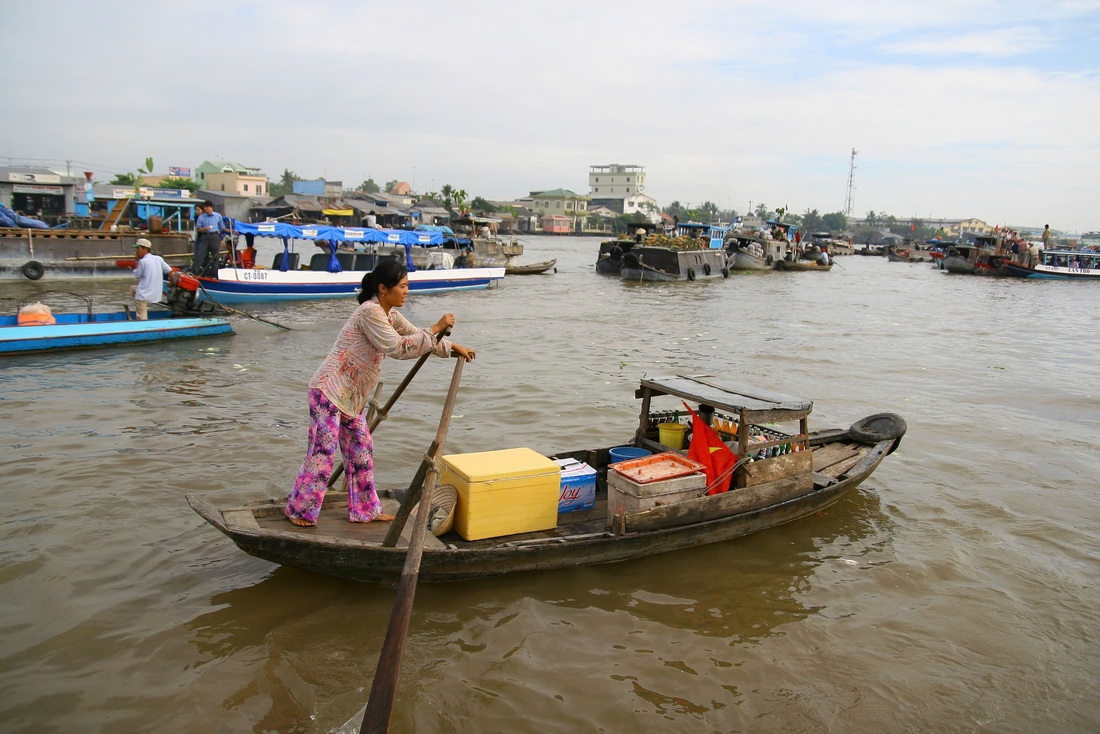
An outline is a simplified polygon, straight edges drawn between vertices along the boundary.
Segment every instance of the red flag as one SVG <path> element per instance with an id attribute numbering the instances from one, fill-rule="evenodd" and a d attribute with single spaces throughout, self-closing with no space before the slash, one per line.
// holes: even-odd
<path id="1" fill-rule="evenodd" d="M 733 468 L 738 458 L 714 430 L 685 402 L 685 406 L 692 416 L 692 436 L 688 452 L 688 458 L 704 465 L 708 486 L 706 496 L 728 491 Z"/>

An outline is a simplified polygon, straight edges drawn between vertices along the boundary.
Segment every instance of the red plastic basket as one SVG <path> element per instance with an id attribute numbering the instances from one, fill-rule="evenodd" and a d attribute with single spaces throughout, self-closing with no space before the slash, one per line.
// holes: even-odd
<path id="1" fill-rule="evenodd" d="M 666 452 L 608 465 L 609 469 L 639 484 L 644 484 L 684 476 L 688 474 L 705 471 L 705 467 L 701 464 L 674 452 Z"/>

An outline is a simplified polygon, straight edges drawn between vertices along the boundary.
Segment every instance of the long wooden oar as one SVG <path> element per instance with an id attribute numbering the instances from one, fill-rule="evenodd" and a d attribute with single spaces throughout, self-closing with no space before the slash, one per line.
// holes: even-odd
<path id="1" fill-rule="evenodd" d="M 420 357 L 383 407 L 375 413 L 373 404 L 369 413 L 368 426 L 372 435 L 380 423 L 388 417 L 388 413 L 416 374 L 431 355 L 430 351 Z M 328 482 L 328 487 L 332 488 L 344 471 L 344 465 L 342 460 L 335 468 Z M 437 342 L 445 336 L 451 334 L 450 330 L 445 330 L 434 337 Z M 380 388 L 380 384 L 375 394 L 376 399 Z"/>
<path id="2" fill-rule="evenodd" d="M 388 732 L 411 614 L 431 505 L 431 497 L 438 479 L 439 470 L 435 459 L 442 451 L 448 430 L 465 359 L 458 356 L 435 438 L 425 462 L 432 464 L 426 471 L 422 485 L 422 496 L 419 505 L 386 634 L 359 734 L 384 734 Z M 410 506 L 415 499 L 410 491 L 402 506 Z"/>

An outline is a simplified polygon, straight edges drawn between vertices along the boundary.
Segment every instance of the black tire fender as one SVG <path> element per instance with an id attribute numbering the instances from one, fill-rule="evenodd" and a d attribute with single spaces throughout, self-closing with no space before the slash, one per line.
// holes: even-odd
<path id="1" fill-rule="evenodd" d="M 696 278 L 696 274 L 693 268 L 689 268 L 687 271 L 687 279 L 690 281 L 694 281 Z"/>
<path id="2" fill-rule="evenodd" d="M 710 275 L 712 271 L 711 267 L 709 263 L 704 263 L 703 267 L 703 271 L 705 275 L 709 276 Z"/>
<path id="3" fill-rule="evenodd" d="M 722 272 L 723 279 L 724 278 L 728 278 L 730 274 L 730 271 L 728 267 L 723 267 L 721 272 Z"/>
<path id="4" fill-rule="evenodd" d="M 37 261 L 29 261 L 21 266 L 21 271 L 24 276 L 31 280 L 38 280 L 43 277 L 45 270 L 43 265 Z"/>
<path id="5" fill-rule="evenodd" d="M 770 266 L 774 264 L 774 260 L 772 255 L 768 255 L 766 258 L 766 264 Z"/>
<path id="6" fill-rule="evenodd" d="M 848 434 L 851 439 L 863 444 L 872 445 L 883 441 L 900 439 L 907 432 L 907 426 L 905 421 L 901 416 L 894 413 L 879 413 L 868 416 L 853 423 L 848 430 Z"/>

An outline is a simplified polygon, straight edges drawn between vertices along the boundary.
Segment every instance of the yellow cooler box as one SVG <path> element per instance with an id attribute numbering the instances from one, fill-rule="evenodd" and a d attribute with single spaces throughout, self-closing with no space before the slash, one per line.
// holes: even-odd
<path id="1" fill-rule="evenodd" d="M 556 528 L 560 490 L 560 468 L 557 463 L 528 448 L 503 450 L 443 456 L 440 484 L 452 484 L 457 488 L 458 498 L 453 528 L 467 541 Z"/>

